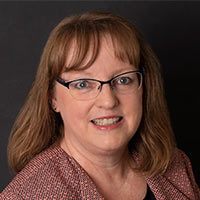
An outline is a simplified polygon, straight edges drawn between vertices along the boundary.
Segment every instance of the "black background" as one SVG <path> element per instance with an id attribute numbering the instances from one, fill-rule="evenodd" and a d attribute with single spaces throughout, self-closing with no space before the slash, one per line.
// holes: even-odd
<path id="1" fill-rule="evenodd" d="M 185 151 L 192 163 L 196 179 L 200 186 L 200 165 L 199 156 L 200 152 L 199 148 L 200 144 L 199 119 L 199 101 L 200 51 L 200 2 L 183 2 L 179 1 L 175 2 L 143 1 L 138 2 L 128 1 L 99 1 L 49 2 L 32 2 L 0 2 L 0 131 L 0 192 L 9 183 L 13 176 L 7 165 L 6 150 L 8 136 L 16 116 L 24 102 L 25 97 L 32 83 L 40 58 L 41 52 L 50 32 L 60 20 L 69 15 L 92 10 L 110 11 L 123 16 L 127 18 L 140 27 L 145 37 L 149 42 L 159 58 L 163 68 L 164 85 L 172 122 L 177 141 L 178 147 Z"/>

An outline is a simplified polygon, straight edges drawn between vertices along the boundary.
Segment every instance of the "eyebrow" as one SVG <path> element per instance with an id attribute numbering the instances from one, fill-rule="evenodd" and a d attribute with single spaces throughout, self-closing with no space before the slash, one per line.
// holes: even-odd
<path id="1" fill-rule="evenodd" d="M 92 73 L 81 71 L 82 72 L 73 71 L 68 71 L 68 72 L 63 72 L 64 75 L 68 76 L 69 74 L 69 72 L 70 72 L 70 75 L 75 76 L 91 76 L 92 74 Z"/>
<path id="2" fill-rule="evenodd" d="M 96 78 L 94 77 L 92 71 L 91 73 L 84 70 L 82 71 L 73 71 L 63 72 L 63 74 L 65 74 L 67 79 L 69 80 L 71 79 L 75 79 L 90 78 Z M 114 77 L 122 73 L 129 72 L 127 71 L 138 70 L 133 68 L 135 67 L 133 66 L 129 68 L 123 68 L 114 72 L 113 75 L 112 73 L 110 78 Z M 77 77 L 68 78 L 67 76 L 69 72 L 73 74 L 71 75 L 75 75 Z"/>

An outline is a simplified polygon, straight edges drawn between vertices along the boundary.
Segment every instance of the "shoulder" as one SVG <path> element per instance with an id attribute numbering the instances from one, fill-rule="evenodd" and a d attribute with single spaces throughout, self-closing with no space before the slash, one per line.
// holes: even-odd
<path id="1" fill-rule="evenodd" d="M 173 178 L 181 178 L 176 175 L 178 174 L 185 174 L 187 171 L 192 172 L 192 166 L 190 161 L 187 155 L 181 150 L 177 148 L 176 148 L 172 157 L 171 163 L 170 164 L 167 170 L 165 175 L 170 177 L 173 176 L 175 177 Z M 191 175 L 190 172 L 189 174 Z"/>
<path id="2" fill-rule="evenodd" d="M 58 194 L 62 190 L 63 186 L 62 183 L 64 182 L 65 185 L 67 185 L 71 178 L 72 172 L 75 167 L 72 160 L 70 158 L 61 148 L 56 144 L 53 145 L 36 156 L 29 162 L 21 172 L 19 172 L 1 194 L 0 199 L 33 199 L 38 198 L 38 194 L 42 200 L 44 193 L 47 197 L 49 192 L 50 195 L 56 187 Z M 73 178 L 76 176 L 74 174 Z"/>
<path id="3" fill-rule="evenodd" d="M 198 199 L 200 198 L 200 194 L 199 189 L 194 176 L 191 163 L 187 155 L 181 150 L 177 148 L 176 148 L 172 157 L 171 162 L 171 163 L 166 171 L 163 175 L 159 175 L 148 179 L 149 184 L 157 194 L 159 197 L 159 199 L 165 199 L 161 197 L 167 196 L 171 198 L 172 199 Z"/>
<path id="4" fill-rule="evenodd" d="M 186 154 L 181 150 L 177 148 L 176 148 L 172 157 L 172 162 L 170 166 L 169 167 L 170 170 L 170 167 L 173 168 L 173 166 L 186 167 L 190 169 L 192 168 L 192 166 L 190 160 Z"/>
<path id="5" fill-rule="evenodd" d="M 192 187 L 197 186 L 193 172 L 192 167 L 190 160 L 186 154 L 181 150 L 177 148 L 176 148 L 172 157 L 172 161 L 165 174 L 163 175 L 166 177 L 170 180 L 178 183 L 182 185 L 190 184 Z"/>

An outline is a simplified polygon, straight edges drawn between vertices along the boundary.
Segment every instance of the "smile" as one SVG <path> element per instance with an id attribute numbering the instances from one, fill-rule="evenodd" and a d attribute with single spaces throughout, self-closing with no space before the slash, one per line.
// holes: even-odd
<path id="1" fill-rule="evenodd" d="M 122 120 L 122 117 L 115 117 L 111 118 L 107 118 L 99 119 L 92 120 L 90 121 L 96 125 L 101 126 L 107 126 L 115 124 Z"/>

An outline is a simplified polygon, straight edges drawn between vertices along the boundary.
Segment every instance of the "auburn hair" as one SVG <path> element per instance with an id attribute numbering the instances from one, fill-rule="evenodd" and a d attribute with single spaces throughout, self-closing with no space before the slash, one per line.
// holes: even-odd
<path id="1" fill-rule="evenodd" d="M 129 149 L 131 153 L 136 152 L 140 161 L 136 170 L 151 175 L 155 175 L 159 173 L 164 173 L 169 165 L 175 146 L 174 138 L 164 93 L 159 61 L 137 27 L 127 20 L 120 16 L 111 13 L 99 12 L 89 12 L 78 15 L 70 16 L 61 21 L 52 31 L 44 48 L 34 82 L 27 96 L 24 104 L 14 124 L 9 138 L 8 149 L 8 160 L 13 171 L 18 172 L 36 155 L 48 147 L 53 143 L 63 137 L 63 122 L 59 113 L 54 112 L 51 108 L 51 99 L 56 77 L 60 75 L 63 70 L 67 71 L 74 70 L 83 70 L 91 66 L 98 55 L 102 37 L 107 34 L 111 37 L 116 57 L 123 61 L 128 61 L 139 69 L 143 69 L 145 73 L 143 84 L 143 114 L 141 122 L 136 134 L 129 143 Z M 89 48 L 92 48 L 89 60 L 86 64 L 82 64 L 88 54 Z M 73 50 L 73 55 L 67 63 L 68 55 Z M 73 44 L 75 48 L 71 48 Z"/>

